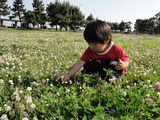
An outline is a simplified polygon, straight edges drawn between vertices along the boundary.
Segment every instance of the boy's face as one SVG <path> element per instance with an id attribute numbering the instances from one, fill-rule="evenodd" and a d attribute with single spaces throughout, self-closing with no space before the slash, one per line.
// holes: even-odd
<path id="1" fill-rule="evenodd" d="M 93 52 L 97 53 L 101 53 L 105 51 L 108 47 L 108 42 L 106 41 L 105 40 L 104 44 L 100 43 L 88 43 L 89 47 Z"/>

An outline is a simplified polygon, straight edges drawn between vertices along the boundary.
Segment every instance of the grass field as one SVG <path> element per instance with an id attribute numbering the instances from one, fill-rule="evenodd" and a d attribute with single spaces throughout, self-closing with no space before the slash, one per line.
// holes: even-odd
<path id="1" fill-rule="evenodd" d="M 78 60 L 87 47 L 87 45 L 83 38 L 83 33 L 65 32 L 59 32 L 43 30 L 38 31 L 34 30 L 17 30 L 0 28 L 0 107 L 0 116 L 2 120 L 7 117 L 10 120 L 38 120 L 36 119 L 43 120 L 71 120 L 115 120 L 144 120 L 155 119 L 160 120 L 160 44 L 160 37 L 148 35 L 135 35 L 113 34 L 113 41 L 123 47 L 130 59 L 130 64 L 128 68 L 128 73 L 123 77 L 121 81 L 118 81 L 119 87 L 115 87 L 112 83 L 108 83 L 102 80 L 100 81 L 96 80 L 97 75 L 83 75 L 79 72 L 68 80 L 69 81 L 64 84 L 54 81 L 56 77 L 62 75 L 68 71 L 74 62 Z"/>

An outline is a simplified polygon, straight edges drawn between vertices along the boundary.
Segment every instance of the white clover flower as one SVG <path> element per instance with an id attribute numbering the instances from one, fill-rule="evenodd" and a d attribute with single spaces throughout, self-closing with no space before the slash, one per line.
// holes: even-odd
<path id="1" fill-rule="evenodd" d="M 79 88 L 80 90 L 83 89 L 81 86 Z"/>
<path id="2" fill-rule="evenodd" d="M 11 110 L 11 107 L 6 105 L 5 107 L 5 111 L 7 111 L 7 112 Z"/>
<path id="3" fill-rule="evenodd" d="M 32 104 L 32 99 L 33 98 L 29 97 L 26 99 L 26 103 L 30 104 L 31 102 Z"/>
<path id="4" fill-rule="evenodd" d="M 22 118 L 22 120 L 30 120 L 27 118 Z"/>
<path id="5" fill-rule="evenodd" d="M 20 75 L 18 77 L 18 81 L 21 82 L 22 82 L 22 79 Z"/>
<path id="6" fill-rule="evenodd" d="M 21 98 L 18 94 L 16 97 L 16 101 L 20 101 L 21 99 Z"/>
<path id="7" fill-rule="evenodd" d="M 25 111 L 24 110 L 23 114 L 26 118 L 28 115 L 29 114 Z"/>
<path id="8" fill-rule="evenodd" d="M 30 91 L 33 89 L 31 87 L 27 87 L 27 90 Z"/>
<path id="9" fill-rule="evenodd" d="M 70 79 L 69 84 L 72 84 L 72 80 L 71 81 Z"/>
<path id="10" fill-rule="evenodd" d="M 68 89 L 67 88 L 66 93 L 69 93 L 71 91 Z"/>
<path id="11" fill-rule="evenodd" d="M 2 79 L 0 79 L 0 84 L 3 84 L 4 82 L 4 80 Z"/>
<path id="12" fill-rule="evenodd" d="M 126 83 L 129 83 L 127 80 Z"/>
<path id="13" fill-rule="evenodd" d="M 49 79 L 49 78 L 47 78 L 46 80 L 48 83 Z"/>
<path id="14" fill-rule="evenodd" d="M 15 96 L 19 95 L 17 90 L 12 94 Z"/>
<path id="15" fill-rule="evenodd" d="M 9 80 L 9 83 L 12 84 L 13 82 L 13 80 Z"/>
<path id="16" fill-rule="evenodd" d="M 31 106 L 32 109 L 35 109 L 36 107 L 36 105 L 32 103 Z"/>
<path id="17" fill-rule="evenodd" d="M 123 92 L 123 96 L 126 97 L 127 93 L 125 92 Z"/>
<path id="18" fill-rule="evenodd" d="M 6 61 L 6 65 L 9 65 L 8 61 L 7 63 Z"/>
<path id="19" fill-rule="evenodd" d="M 38 120 L 38 118 L 36 117 L 34 117 L 33 120 Z"/>
<path id="20" fill-rule="evenodd" d="M 158 72 L 154 71 L 153 70 L 153 74 L 156 74 Z"/>
<path id="21" fill-rule="evenodd" d="M 8 120 L 8 118 L 6 114 L 3 114 L 0 119 L 3 120 Z"/>
<path id="22" fill-rule="evenodd" d="M 157 94 L 159 97 L 160 99 L 160 92 L 157 93 Z"/>
<path id="23" fill-rule="evenodd" d="M 147 75 L 146 71 L 143 75 Z"/>
<path id="24" fill-rule="evenodd" d="M 148 83 L 152 82 L 150 81 L 152 80 L 147 80 Z"/>
<path id="25" fill-rule="evenodd" d="M 50 84 L 51 88 L 53 85 L 54 84 Z"/>
<path id="26" fill-rule="evenodd" d="M 17 68 L 15 67 L 17 66 L 13 66 L 13 69 Z"/>
<path id="27" fill-rule="evenodd" d="M 150 97 L 150 95 L 148 94 L 146 94 L 146 97 Z"/>
<path id="28" fill-rule="evenodd" d="M 19 90 L 19 93 L 23 93 L 23 91 L 21 90 Z"/>
<path id="29" fill-rule="evenodd" d="M 129 89 L 130 87 L 130 85 L 125 86 Z"/>
<path id="30" fill-rule="evenodd" d="M 60 93 L 58 92 L 55 94 L 58 96 L 60 96 Z"/>

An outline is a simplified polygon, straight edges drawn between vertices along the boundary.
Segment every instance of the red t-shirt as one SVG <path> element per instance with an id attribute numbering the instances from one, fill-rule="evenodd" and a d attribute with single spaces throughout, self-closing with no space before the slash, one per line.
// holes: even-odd
<path id="1" fill-rule="evenodd" d="M 87 62 L 89 60 L 94 60 L 96 59 L 97 60 L 98 58 L 99 62 L 99 63 L 103 63 L 104 59 L 106 59 L 111 60 L 111 59 L 119 61 L 118 60 L 120 59 L 125 62 L 128 62 L 129 60 L 129 59 L 124 50 L 118 45 L 112 42 L 111 43 L 111 44 L 109 48 L 105 51 L 102 53 L 96 53 L 92 51 L 89 47 L 86 49 L 84 53 L 80 59 L 81 60 L 85 62 Z M 126 69 L 124 69 L 123 72 L 126 73 Z"/>

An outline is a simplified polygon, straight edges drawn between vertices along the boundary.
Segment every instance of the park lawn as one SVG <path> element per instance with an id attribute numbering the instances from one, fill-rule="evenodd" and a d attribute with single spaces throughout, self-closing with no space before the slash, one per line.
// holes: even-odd
<path id="1" fill-rule="evenodd" d="M 99 75 L 83 75 L 79 72 L 68 80 L 69 81 L 64 84 L 54 81 L 57 77 L 66 73 L 70 68 L 74 62 L 76 62 L 87 47 L 87 44 L 83 38 L 83 32 L 60 32 L 45 30 L 22 30 L 6 29 L 0 28 L 0 65 L 1 69 L 0 74 L 0 117 L 6 116 L 10 119 L 46 119 L 81 119 L 85 120 L 90 119 L 128 119 L 160 119 L 160 89 L 158 85 L 160 81 L 160 37 L 153 35 L 141 35 L 119 34 L 113 34 L 112 41 L 123 47 L 130 59 L 130 64 L 127 70 L 127 74 L 123 76 L 122 80 L 118 80 L 119 87 L 115 87 L 112 83 L 108 83 L 102 80 L 101 81 L 95 80 Z"/>

